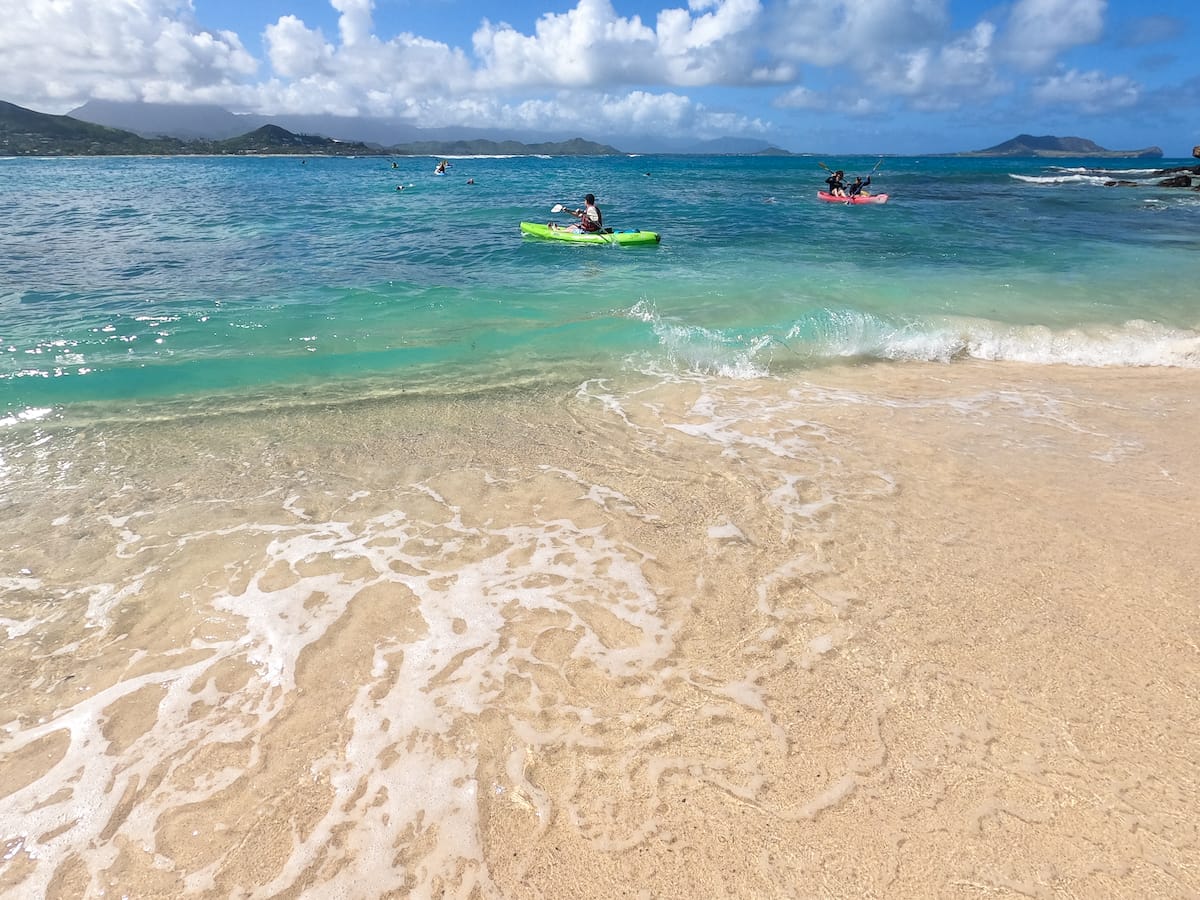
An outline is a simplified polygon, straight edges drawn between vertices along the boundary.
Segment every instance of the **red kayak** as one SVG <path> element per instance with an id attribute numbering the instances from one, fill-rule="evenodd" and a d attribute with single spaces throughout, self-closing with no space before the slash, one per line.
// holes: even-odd
<path id="1" fill-rule="evenodd" d="M 824 191 L 818 191 L 817 195 L 820 200 L 828 202 L 839 203 L 850 205 L 869 204 L 882 204 L 887 202 L 889 194 L 883 193 L 884 194 L 864 195 L 860 194 L 853 197 L 846 197 L 836 196 Z"/>

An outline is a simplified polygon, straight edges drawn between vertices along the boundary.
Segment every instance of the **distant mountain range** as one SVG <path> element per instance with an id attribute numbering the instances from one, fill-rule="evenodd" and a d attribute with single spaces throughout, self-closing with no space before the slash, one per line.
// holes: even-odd
<path id="1" fill-rule="evenodd" d="M 431 153 L 455 153 L 447 143 L 489 141 L 510 146 L 534 146 L 563 143 L 568 136 L 546 132 L 457 127 L 432 129 L 420 128 L 401 119 L 326 115 L 274 115 L 236 114 L 216 105 L 189 105 L 91 100 L 70 112 L 70 116 L 84 121 L 127 130 L 144 137 L 172 137 L 187 140 L 222 140 L 241 135 L 266 124 L 273 124 L 298 134 L 320 135 L 344 142 L 360 142 L 381 147 L 396 147 L 410 144 L 447 149 L 433 149 Z M 618 152 L 716 154 L 733 153 L 783 152 L 760 140 L 725 137 L 708 141 L 676 141 L 632 137 L 619 138 L 627 149 Z"/>
<path id="2" fill-rule="evenodd" d="M 187 139 L 154 131 L 149 136 L 132 131 L 81 120 L 72 116 L 47 115 L 0 100 L 0 156 L 131 155 L 188 155 L 304 154 L 348 156 L 387 155 L 512 155 L 538 154 L 568 156 L 621 154 L 616 148 L 579 139 L 531 144 L 510 141 L 474 140 L 430 140 L 385 146 L 291 131 L 276 124 L 265 124 L 235 136 L 217 139 L 193 135 Z"/>
<path id="3" fill-rule="evenodd" d="M 954 154 L 960 156 L 989 157 L 1096 157 L 1123 158 L 1160 158 L 1164 155 L 1161 148 L 1154 146 L 1138 150 L 1108 150 L 1087 139 L 1075 137 L 1037 136 L 1022 134 L 1010 140 L 985 150 Z"/>

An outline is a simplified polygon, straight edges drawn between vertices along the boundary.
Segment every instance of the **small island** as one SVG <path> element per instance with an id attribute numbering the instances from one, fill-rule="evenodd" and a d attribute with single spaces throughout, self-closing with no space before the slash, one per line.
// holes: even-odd
<path id="1" fill-rule="evenodd" d="M 1164 154 L 1160 147 L 1153 146 L 1137 150 L 1109 150 L 1087 139 L 1075 137 L 1039 136 L 1021 134 L 1016 137 L 988 149 L 954 154 L 963 157 L 1030 157 L 1063 158 L 1162 158 Z"/>

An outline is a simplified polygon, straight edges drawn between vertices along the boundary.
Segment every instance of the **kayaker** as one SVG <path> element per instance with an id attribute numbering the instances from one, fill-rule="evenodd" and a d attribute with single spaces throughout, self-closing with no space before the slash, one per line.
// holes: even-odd
<path id="1" fill-rule="evenodd" d="M 840 197 L 846 196 L 844 181 L 844 170 L 837 170 L 825 180 L 829 187 L 829 194 Z"/>
<path id="2" fill-rule="evenodd" d="M 869 186 L 871 182 L 871 176 L 868 176 L 865 182 L 861 176 L 856 176 L 855 180 L 849 187 L 847 193 L 848 197 L 853 197 L 863 193 L 865 188 Z"/>
<path id="3" fill-rule="evenodd" d="M 573 215 L 580 219 L 579 226 L 580 232 L 597 232 L 602 230 L 602 214 L 597 205 L 593 194 L 589 193 L 585 197 L 585 208 L 568 211 Z"/>

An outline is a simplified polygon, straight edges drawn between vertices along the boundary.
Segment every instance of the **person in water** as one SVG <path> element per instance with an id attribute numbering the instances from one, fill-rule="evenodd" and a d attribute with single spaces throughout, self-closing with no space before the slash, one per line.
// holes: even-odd
<path id="1" fill-rule="evenodd" d="M 437 166 L 435 172 L 439 174 L 444 174 L 448 167 L 448 160 L 441 160 Z"/>
<path id="2" fill-rule="evenodd" d="M 603 227 L 602 214 L 597 205 L 593 194 L 589 193 L 585 197 L 585 205 L 583 209 L 569 210 L 570 213 L 580 219 L 578 227 L 581 232 L 600 232 Z"/>
<path id="3" fill-rule="evenodd" d="M 869 175 L 865 181 L 861 176 L 856 176 L 855 181 L 851 184 L 847 190 L 847 196 L 854 197 L 859 195 L 868 196 L 864 189 L 871 184 L 871 178 Z"/>
<path id="4" fill-rule="evenodd" d="M 843 170 L 837 170 L 825 180 L 829 188 L 829 193 L 834 196 L 842 197 L 846 196 Z"/>

